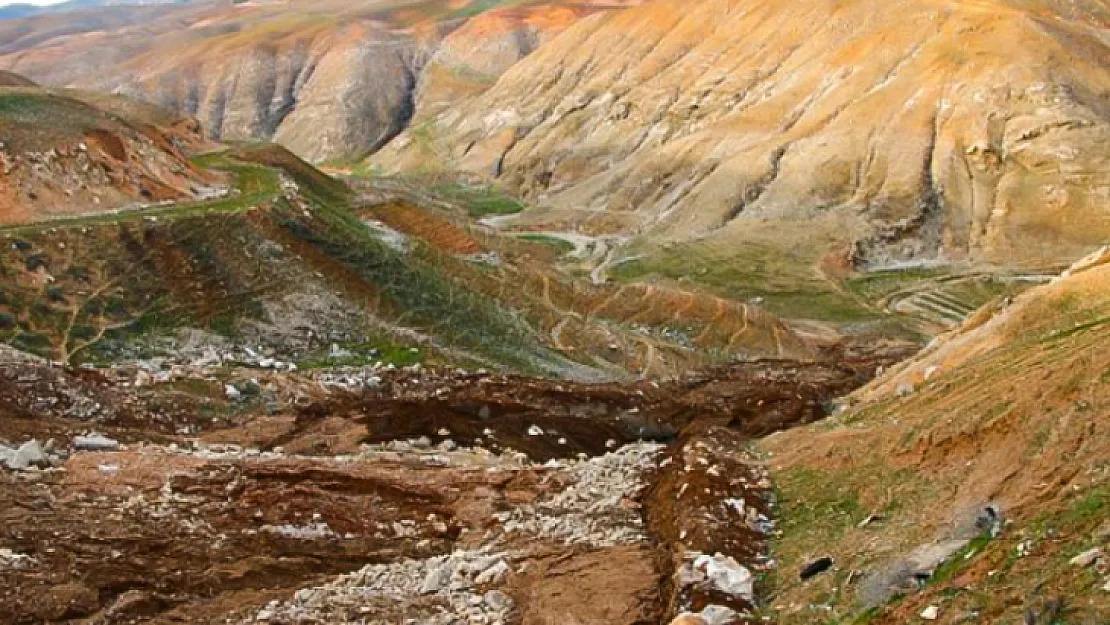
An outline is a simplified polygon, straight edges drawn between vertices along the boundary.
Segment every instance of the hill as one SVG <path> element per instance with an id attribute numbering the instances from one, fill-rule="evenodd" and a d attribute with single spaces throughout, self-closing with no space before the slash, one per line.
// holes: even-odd
<path id="1" fill-rule="evenodd" d="M 457 56 L 448 39 L 453 31 L 491 12 L 508 11 L 502 40 L 491 39 L 480 57 L 508 59 L 492 65 L 476 58 L 478 74 L 501 68 L 531 51 L 537 41 L 586 14 L 625 3 L 559 1 L 547 4 L 478 0 L 456 2 L 445 0 L 362 0 L 354 2 L 296 0 L 292 2 L 198 3 L 165 7 L 118 7 L 60 15 L 45 15 L 0 25 L 0 65 L 52 85 L 124 93 L 199 119 L 214 140 L 274 139 L 312 161 L 361 157 L 381 147 L 405 127 L 412 114 L 414 94 L 429 58 Z M 468 70 L 457 62 L 451 66 L 465 77 Z"/>
<path id="2" fill-rule="evenodd" d="M 189 165 L 185 152 L 204 143 L 196 122 L 118 98 L 91 97 L 80 93 L 43 89 L 17 75 L 5 73 L 0 79 L 0 157 L 0 224 L 28 222 L 76 214 L 106 212 L 137 205 L 194 198 L 217 192 L 212 186 L 219 182 Z"/>
<path id="3" fill-rule="evenodd" d="M 817 617 L 838 622 L 908 623 L 929 605 L 938 605 L 945 620 L 974 612 L 983 622 L 1034 622 L 1102 622 L 1110 611 L 1103 569 L 1070 562 L 1077 554 L 1105 546 L 1110 489 L 1107 472 L 1108 337 L 1105 328 L 1110 316 L 1110 258 L 1104 250 L 1073 267 L 1058 280 L 981 311 L 966 324 L 849 397 L 838 415 L 826 422 L 774 436 L 761 443 L 779 489 L 784 534 L 776 546 L 777 570 L 771 600 L 787 623 L 810 623 Z M 810 581 L 798 581 L 800 568 L 824 555 L 833 557 L 834 570 Z M 925 570 L 920 592 L 912 576 Z M 997 522 L 985 513 L 988 505 L 998 512 Z"/>
<path id="4" fill-rule="evenodd" d="M 518 229 L 571 230 L 624 240 L 605 268 L 613 279 L 693 280 L 726 296 L 761 297 L 779 314 L 858 324 L 867 320 L 867 307 L 854 300 L 860 276 L 903 269 L 959 276 L 978 270 L 1055 273 L 1108 239 L 1110 220 L 1103 197 L 1108 186 L 1106 94 L 1110 50 L 1100 36 L 1107 12 L 1104 3 L 1013 2 L 849 1 L 816 0 L 799 3 L 710 1 L 660 2 L 582 19 L 504 72 L 494 84 L 448 107 L 418 107 L 410 128 L 369 161 L 382 171 L 461 170 L 489 179 L 538 208 L 513 223 Z"/>
<path id="5" fill-rule="evenodd" d="M 179 2 L 186 2 L 190 0 L 70 0 L 43 6 L 27 3 L 14 3 L 0 7 L 0 20 L 4 20 L 24 18 L 42 14 L 48 14 L 72 11 L 83 9 L 116 6 L 168 4 Z"/>
<path id="6" fill-rule="evenodd" d="M 695 290 L 661 289 L 645 285 L 595 285 L 552 264 L 565 250 L 547 241 L 500 236 L 471 223 L 468 213 L 499 199 L 489 191 L 455 187 L 417 194 L 403 185 L 354 191 L 281 148 L 259 144 L 195 158 L 190 168 L 233 180 L 231 191 L 221 197 L 63 219 L 0 230 L 10 244 L 0 253 L 2 342 L 63 362 L 100 364 L 152 359 L 187 363 L 212 357 L 241 358 L 250 351 L 307 367 L 382 360 L 401 365 L 419 361 L 481 366 L 560 377 L 594 379 L 657 378 L 742 357 L 813 357 L 817 347 L 757 307 L 729 302 Z"/>

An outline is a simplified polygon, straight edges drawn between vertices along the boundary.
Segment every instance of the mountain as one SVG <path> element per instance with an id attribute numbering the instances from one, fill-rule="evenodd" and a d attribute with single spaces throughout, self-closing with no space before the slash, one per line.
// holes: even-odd
<path id="1" fill-rule="evenodd" d="M 574 2 L 497 7 L 518 2 L 389 2 L 378 0 L 313 2 L 298 0 L 286 3 L 201 4 L 158 8 L 138 7 L 84 12 L 81 20 L 51 14 L 0 26 L 0 65 L 47 83 L 127 94 L 198 118 L 214 140 L 274 139 L 312 161 L 361 157 L 383 146 L 405 127 L 412 114 L 413 98 L 425 64 L 438 56 L 463 80 L 472 80 L 463 64 L 449 60 L 460 54 L 450 33 L 474 20 L 466 31 L 480 34 L 489 13 L 507 12 L 495 19 L 500 39 L 491 39 L 473 76 L 485 80 L 532 50 L 540 40 L 586 14 L 609 8 L 609 3 Z"/>
<path id="2" fill-rule="evenodd" d="M 583 19 L 508 70 L 488 89 L 445 110 L 418 111 L 411 128 L 371 161 L 386 169 L 413 169 L 431 161 L 494 179 L 538 207 L 528 224 L 573 220 L 584 228 L 622 233 L 634 238 L 623 256 L 637 259 L 629 271 L 667 274 L 674 255 L 663 251 L 672 246 L 719 263 L 742 263 L 743 248 L 757 245 L 765 257 L 801 256 L 812 272 L 839 266 L 868 270 L 915 265 L 958 263 L 1057 270 L 1107 239 L 1110 229 L 1104 198 L 1110 177 L 1105 153 L 1109 48 L 1102 36 L 1108 9 L 1102 2 L 1009 1 L 941 3 L 925 0 L 782 3 L 713 1 L 661 2 Z"/>
<path id="3" fill-rule="evenodd" d="M 621 2 L 457 0 L 264 1 L 107 7 L 0 21 L 0 68 L 0 90 L 0 510 L 1 622 L 374 622 L 730 625 L 734 623 L 1106 623 L 1110 614 L 1110 258 L 1109 5 L 1102 0 L 724 0 Z"/>
<path id="4" fill-rule="evenodd" d="M 184 151 L 201 146 L 204 140 L 194 119 L 182 118 L 124 98 L 41 88 L 19 75 L 1 73 L 0 86 L 0 224 L 22 223 L 78 214 L 93 214 L 139 205 L 190 199 L 217 192 L 219 181 L 191 166 Z"/>
<path id="5" fill-rule="evenodd" d="M 71 0 L 64 2 L 42 6 L 31 4 L 14 3 L 0 7 L 0 20 L 17 19 L 43 14 L 67 12 L 82 9 L 118 6 L 154 5 L 189 2 L 191 0 Z"/>

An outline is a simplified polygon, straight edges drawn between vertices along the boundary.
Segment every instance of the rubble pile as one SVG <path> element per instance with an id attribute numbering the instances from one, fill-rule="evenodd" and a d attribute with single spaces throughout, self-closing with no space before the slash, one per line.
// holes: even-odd
<path id="1" fill-rule="evenodd" d="M 1 622 L 56 622 L 107 614 L 129 623 L 154 618 L 194 622 L 389 623 L 641 622 L 658 617 L 660 605 L 712 625 L 751 618 L 750 577 L 767 570 L 766 535 L 772 531 L 767 477 L 743 449 L 753 433 L 809 419 L 824 397 L 852 380 L 841 368 L 763 362 L 729 368 L 715 378 L 692 377 L 666 382 L 592 385 L 438 367 L 371 365 L 294 369 L 267 352 L 226 346 L 208 353 L 121 363 L 95 369 L 59 367 L 41 360 L 0 357 L 0 506 L 8 511 L 0 537 L 0 584 L 10 591 L 0 607 Z M 335 359 L 358 362 L 365 356 L 337 349 Z"/>
<path id="2" fill-rule="evenodd" d="M 483 592 L 483 588 L 498 583 L 510 570 L 507 554 L 480 550 L 460 550 L 447 555 L 423 559 L 408 559 L 395 563 L 370 565 L 323 586 L 301 589 L 287 602 L 273 601 L 245 622 L 303 623 L 386 622 L 385 616 L 404 617 L 404 622 L 417 622 L 433 625 L 468 623 L 479 625 L 498 625 L 505 623 L 513 607 L 513 600 L 502 591 L 494 589 Z"/>
<path id="3" fill-rule="evenodd" d="M 596 547 L 608 547 L 639 542 L 646 539 L 640 507 L 636 500 L 645 483 L 644 475 L 654 464 L 664 446 L 656 443 L 641 442 L 628 445 L 616 451 L 582 461 L 549 461 L 544 467 L 556 470 L 543 478 L 549 482 L 556 482 L 562 485 L 553 497 L 494 515 L 506 533 L 520 532 L 566 544 L 584 544 Z"/>

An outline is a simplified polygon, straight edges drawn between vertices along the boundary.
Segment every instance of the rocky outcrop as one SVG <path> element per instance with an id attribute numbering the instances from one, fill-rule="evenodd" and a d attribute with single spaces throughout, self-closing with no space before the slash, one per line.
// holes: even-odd
<path id="1" fill-rule="evenodd" d="M 421 131 L 447 165 L 495 178 L 533 203 L 555 209 L 594 210 L 621 224 L 622 230 L 658 241 L 706 241 L 735 246 L 751 240 L 771 224 L 823 229 L 829 252 L 847 250 L 858 268 L 924 261 L 965 261 L 1030 266 L 1054 265 L 1069 261 L 1110 235 L 1105 198 L 1110 188 L 1110 165 L 1102 147 L 1110 136 L 1103 94 L 1110 85 L 1110 50 L 1099 36 L 1107 13 L 1102 2 L 1088 2 L 1082 11 L 1049 1 L 995 1 L 984 4 L 942 4 L 925 0 L 782 3 L 712 0 L 698 3 L 666 1 L 584 19 L 510 69 L 482 95 L 437 114 Z M 405 164 L 414 142 L 401 142 L 374 159 L 380 165 Z M 769 243 L 789 251 L 798 241 L 784 236 Z"/>

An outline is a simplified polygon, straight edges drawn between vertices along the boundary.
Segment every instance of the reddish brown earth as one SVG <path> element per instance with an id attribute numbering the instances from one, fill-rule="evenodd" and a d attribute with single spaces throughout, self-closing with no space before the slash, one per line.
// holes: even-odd
<path id="1" fill-rule="evenodd" d="M 213 191 L 222 182 L 219 177 L 194 167 L 188 160 L 188 154 L 206 147 L 199 125 L 194 119 L 178 116 L 116 96 L 40 88 L 20 76 L 6 72 L 0 75 L 0 225 L 27 223 L 67 216 L 109 212 L 123 208 L 173 201 L 187 201 Z"/>
<path id="2" fill-rule="evenodd" d="M 516 602 L 509 622 L 641 623 L 668 618 L 680 607 L 727 599 L 680 592 L 669 579 L 682 550 L 722 551 L 753 567 L 762 566 L 763 538 L 717 509 L 722 495 L 739 476 L 748 475 L 744 492 L 765 512 L 765 477 L 743 454 L 744 440 L 821 416 L 823 403 L 866 380 L 884 356 L 854 356 L 837 365 L 764 360 L 666 383 L 596 386 L 490 375 L 441 372 L 386 372 L 379 387 L 358 393 L 323 389 L 310 374 L 180 370 L 169 380 L 152 382 L 128 367 L 102 372 L 56 369 L 35 361 L 0 363 L 0 440 L 15 444 L 32 437 L 67 449 L 72 436 L 95 430 L 122 441 L 118 451 L 73 451 L 58 468 L 28 472 L 0 472 L 0 546 L 34 558 L 31 568 L 0 568 L 0 622 L 20 624 L 83 618 L 85 622 L 221 623 L 250 617 L 270 600 L 287 601 L 297 589 L 319 585 L 368 564 L 386 564 L 473 548 L 494 536 L 517 556 L 511 573 L 497 585 Z M 620 505 L 646 522 L 647 541 L 566 545 L 500 533 L 490 514 L 554 497 L 564 490 L 561 468 L 537 463 L 584 454 L 594 458 L 642 437 L 670 445 L 644 479 L 646 490 Z M 220 381 L 245 375 L 257 378 L 266 400 L 226 401 Z M 306 528 L 318 520 L 326 522 L 328 534 L 308 539 L 287 536 L 273 529 L 285 525 Z M 511 447 L 538 464 L 505 465 Z M 395 442 L 426 436 L 429 447 L 394 448 Z M 369 616 L 388 620 L 396 607 L 369 606 Z M 439 443 L 449 439 L 467 447 L 452 451 Z M 725 469 L 717 478 L 704 472 L 717 465 Z M 536 425 L 548 434 L 527 434 Z"/>

